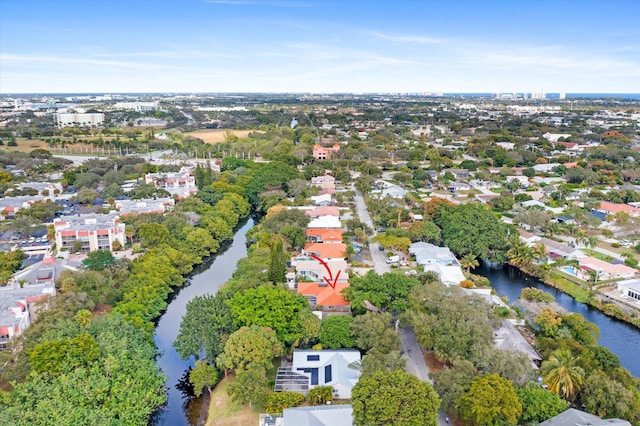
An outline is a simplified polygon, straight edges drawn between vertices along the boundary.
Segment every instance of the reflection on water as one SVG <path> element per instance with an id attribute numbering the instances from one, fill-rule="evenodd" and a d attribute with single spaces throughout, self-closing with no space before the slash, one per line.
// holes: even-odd
<path id="1" fill-rule="evenodd" d="M 551 294 L 555 297 L 557 303 L 569 311 L 581 314 L 589 321 L 595 324 L 599 327 L 601 335 L 598 344 L 607 348 L 620 357 L 621 364 L 635 376 L 640 378 L 640 330 L 632 326 L 605 315 L 596 309 L 577 301 L 570 296 L 531 277 L 510 266 L 495 265 L 484 262 L 472 272 L 488 278 L 498 294 L 507 297 L 510 303 L 514 302 L 519 296 L 522 289 L 526 287 L 534 287 Z"/>
<path id="2" fill-rule="evenodd" d="M 172 345 L 178 334 L 181 320 L 186 310 L 186 305 L 192 298 L 206 294 L 215 294 L 221 285 L 230 279 L 235 270 L 237 261 L 247 255 L 247 249 L 245 243 L 245 236 L 248 230 L 253 227 L 254 221 L 250 218 L 236 233 L 232 242 L 221 249 L 218 254 L 196 267 L 183 288 L 179 289 L 173 296 L 166 311 L 157 323 L 155 339 L 156 344 L 161 354 L 158 358 L 156 364 L 167 377 L 166 383 L 168 399 L 167 405 L 155 415 L 150 424 L 168 426 L 185 426 L 197 424 L 201 409 L 204 403 L 202 398 L 194 398 L 193 389 L 186 381 L 185 372 L 194 365 L 194 360 L 190 359 L 186 361 L 182 361 Z"/>

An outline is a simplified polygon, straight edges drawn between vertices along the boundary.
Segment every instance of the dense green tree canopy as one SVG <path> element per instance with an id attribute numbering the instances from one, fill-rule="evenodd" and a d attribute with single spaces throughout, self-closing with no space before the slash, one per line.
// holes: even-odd
<path id="1" fill-rule="evenodd" d="M 247 290 L 241 293 L 237 293 L 227 302 L 231 310 L 234 324 L 247 326 L 256 325 L 268 327 L 273 329 L 281 342 L 291 342 L 297 339 L 308 337 L 305 325 L 305 318 L 315 317 L 310 311 L 306 298 L 279 287 L 264 285 L 257 288 Z"/>
<path id="2" fill-rule="evenodd" d="M 323 348 L 331 349 L 348 348 L 352 348 L 354 345 L 354 340 L 351 335 L 350 326 L 352 322 L 352 317 L 344 315 L 333 315 L 324 319 L 321 324 L 320 333 L 320 343 Z"/>
<path id="3" fill-rule="evenodd" d="M 407 317 L 413 325 L 419 343 L 427 350 L 433 350 L 438 357 L 451 361 L 456 360 L 471 360 L 474 364 L 480 362 L 491 344 L 493 339 L 493 331 L 488 319 L 490 312 L 490 306 L 480 298 L 473 296 L 466 296 L 459 287 L 446 287 L 438 282 L 413 288 L 409 297 L 409 309 L 407 313 Z"/>
<path id="4" fill-rule="evenodd" d="M 353 421 L 356 426 L 402 425 L 437 425 L 437 411 L 440 404 L 440 400 L 430 384 L 421 381 L 413 375 L 400 370 L 390 372 L 386 371 L 377 372 L 367 377 L 361 377 L 352 392 Z"/>
<path id="5" fill-rule="evenodd" d="M 217 362 L 220 367 L 227 369 L 239 370 L 254 369 L 268 369 L 273 358 L 280 355 L 283 349 L 275 333 L 271 328 L 253 325 L 250 327 L 242 327 L 230 335 L 225 344 L 224 351 L 218 358 Z"/>
<path id="6" fill-rule="evenodd" d="M 188 302 L 186 312 L 182 319 L 179 332 L 174 345 L 181 358 L 186 359 L 193 355 L 196 359 L 203 357 L 213 362 L 223 351 L 226 338 L 238 328 L 233 323 L 230 309 L 223 294 L 218 293 L 214 296 L 210 295 L 197 296 Z"/>
<path id="7" fill-rule="evenodd" d="M 400 346 L 399 338 L 393 327 L 392 323 L 393 319 L 391 314 L 387 312 L 383 313 L 369 312 L 362 315 L 356 316 L 350 324 L 350 329 L 355 341 L 355 345 L 360 349 L 366 351 L 375 349 L 382 353 L 388 353 L 395 350 L 399 350 Z"/>
<path id="8" fill-rule="evenodd" d="M 518 399 L 522 405 L 522 412 L 518 418 L 518 424 L 538 423 L 549 419 L 555 416 L 569 408 L 569 404 L 563 400 L 556 394 L 545 389 L 537 383 L 529 381 L 526 385 L 516 389 Z"/>
<path id="9" fill-rule="evenodd" d="M 65 368 L 58 368 L 57 375 L 44 369 L 34 372 L 26 382 L 17 384 L 0 413 L 0 424 L 22 425 L 49 424 L 54 420 L 58 424 L 90 425 L 111 424 L 145 425 L 155 408 L 165 402 L 164 381 L 155 364 L 155 349 L 147 334 L 116 315 L 95 318 L 85 330 L 87 334 L 78 334 L 70 339 L 68 343 L 78 349 L 77 354 L 83 361 L 74 365 L 64 362 Z M 85 354 L 81 348 L 87 344 L 95 349 L 94 341 L 101 357 L 88 356 L 94 349 Z M 76 355 L 61 353 L 49 353 L 48 356 L 76 357 Z"/>
<path id="10" fill-rule="evenodd" d="M 522 411 L 522 405 L 519 401 L 512 383 L 496 374 L 489 374 L 477 377 L 472 382 L 468 392 L 458 399 L 458 408 L 462 418 L 466 421 L 476 425 L 515 424 L 518 417 Z"/>
<path id="11" fill-rule="evenodd" d="M 408 277 L 399 273 L 386 273 L 383 275 L 379 275 L 372 271 L 361 277 L 351 277 L 350 286 L 343 291 L 346 299 L 350 301 L 353 308 L 359 312 L 364 311 L 365 301 L 368 301 L 375 306 L 381 309 L 393 312 L 404 312 L 407 307 L 407 297 L 412 287 L 416 286 L 419 283 L 415 277 Z"/>
<path id="12" fill-rule="evenodd" d="M 500 219 L 496 218 L 487 206 L 475 203 L 468 203 L 453 207 L 443 203 L 436 209 L 435 221 L 442 231 L 443 243 L 460 256 L 472 254 L 481 258 L 496 262 L 504 262 L 506 258 L 506 243 L 508 236 L 508 225 L 504 224 Z"/>

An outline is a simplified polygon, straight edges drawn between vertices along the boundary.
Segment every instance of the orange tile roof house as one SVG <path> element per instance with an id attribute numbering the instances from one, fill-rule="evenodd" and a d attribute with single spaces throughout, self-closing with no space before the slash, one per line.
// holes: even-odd
<path id="1" fill-rule="evenodd" d="M 332 287 L 325 283 L 305 282 L 298 282 L 297 287 L 297 291 L 298 293 L 307 297 L 312 305 L 327 307 L 345 307 L 350 305 L 341 295 L 341 291 L 350 285 L 347 283 L 336 283 L 335 288 Z"/>
<path id="2" fill-rule="evenodd" d="M 319 206 L 309 210 L 304 210 L 306 215 L 312 218 L 317 218 L 323 216 L 340 216 L 339 208 L 336 206 Z"/>
<path id="3" fill-rule="evenodd" d="M 606 201 L 601 201 L 600 206 L 598 210 L 604 213 L 609 214 L 614 214 L 619 212 L 623 212 L 628 214 L 632 217 L 640 217 L 640 208 L 633 207 L 627 204 L 622 204 L 614 203 Z"/>
<path id="4" fill-rule="evenodd" d="M 617 279 L 622 278 L 629 279 L 633 278 L 638 272 L 637 270 L 623 264 L 614 264 L 592 257 L 585 257 L 577 259 L 582 270 L 596 272 L 599 280 Z"/>
<path id="5" fill-rule="evenodd" d="M 346 252 L 347 246 L 343 243 L 330 244 L 318 243 L 306 243 L 304 250 L 307 254 L 314 254 L 324 259 L 344 259 L 346 256 Z"/>
<path id="6" fill-rule="evenodd" d="M 306 231 L 307 241 L 311 242 L 322 243 L 343 243 L 343 230 L 341 229 L 317 228 L 315 229 L 307 229 Z"/>

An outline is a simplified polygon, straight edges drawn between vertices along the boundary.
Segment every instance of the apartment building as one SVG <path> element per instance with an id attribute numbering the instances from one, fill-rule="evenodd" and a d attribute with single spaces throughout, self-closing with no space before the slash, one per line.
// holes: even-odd
<path id="1" fill-rule="evenodd" d="M 54 220 L 55 235 L 56 245 L 59 250 L 64 249 L 71 250 L 77 240 L 82 242 L 81 252 L 85 253 L 100 250 L 111 250 L 114 242 L 117 241 L 124 245 L 126 241 L 125 230 L 125 224 L 120 222 L 118 214 L 92 214 L 91 215 L 75 216 L 64 216 Z"/>
<path id="2" fill-rule="evenodd" d="M 96 127 L 103 124 L 105 116 L 103 113 L 56 113 L 54 117 L 56 123 L 59 128 L 75 126 L 84 127 Z"/>

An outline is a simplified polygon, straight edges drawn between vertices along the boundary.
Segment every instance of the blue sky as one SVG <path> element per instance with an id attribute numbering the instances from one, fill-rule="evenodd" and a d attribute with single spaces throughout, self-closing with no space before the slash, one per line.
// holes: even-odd
<path id="1" fill-rule="evenodd" d="M 505 1 L 458 0 L 416 1 L 232 0 L 1 0 L 0 5 L 0 93 L 111 92 L 489 92 L 504 91 L 541 92 L 640 93 L 640 0 Z"/>

